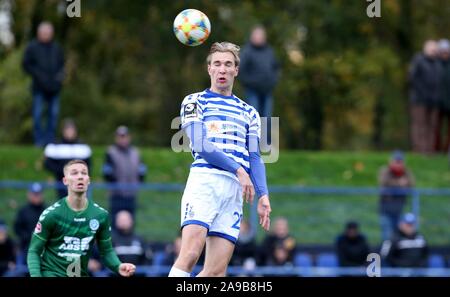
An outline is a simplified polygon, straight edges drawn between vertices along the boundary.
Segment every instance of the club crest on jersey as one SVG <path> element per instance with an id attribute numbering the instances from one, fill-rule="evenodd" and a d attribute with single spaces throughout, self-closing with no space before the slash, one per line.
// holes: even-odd
<path id="1" fill-rule="evenodd" d="M 38 222 L 35 227 L 34 232 L 37 233 L 41 233 L 42 229 L 42 226 L 40 222 Z"/>
<path id="2" fill-rule="evenodd" d="M 92 231 L 96 231 L 99 227 L 99 221 L 95 219 L 91 219 L 89 222 L 89 226 Z"/>
<path id="3" fill-rule="evenodd" d="M 184 108 L 184 117 L 186 118 L 197 117 L 197 104 L 195 103 L 188 103 L 190 104 L 186 104 Z"/>

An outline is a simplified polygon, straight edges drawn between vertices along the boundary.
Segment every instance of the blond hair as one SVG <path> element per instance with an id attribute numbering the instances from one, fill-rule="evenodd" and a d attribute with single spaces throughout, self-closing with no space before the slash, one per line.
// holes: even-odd
<path id="1" fill-rule="evenodd" d="M 211 47 L 211 48 L 206 60 L 208 65 L 211 63 L 211 59 L 212 55 L 213 54 L 217 52 L 228 52 L 232 54 L 233 54 L 235 62 L 235 66 L 239 66 L 240 61 L 239 54 L 240 48 L 239 46 L 229 42 L 215 42 Z"/>
<path id="2" fill-rule="evenodd" d="M 78 159 L 73 159 L 75 160 L 72 160 L 65 164 L 64 168 L 63 169 L 64 174 L 66 174 L 66 172 L 69 166 L 70 166 L 74 164 L 82 164 L 86 166 L 87 169 L 88 167 L 88 166 L 86 162 L 82 160 Z"/>

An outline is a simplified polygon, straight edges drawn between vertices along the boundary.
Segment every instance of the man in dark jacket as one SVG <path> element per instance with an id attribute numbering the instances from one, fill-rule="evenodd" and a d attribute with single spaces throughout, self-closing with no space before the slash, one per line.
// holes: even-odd
<path id="1" fill-rule="evenodd" d="M 0 218 L 0 277 L 4 275 L 7 271 L 11 271 L 15 269 L 16 263 L 15 246 L 13 241 L 9 238 L 8 233 L 8 229 L 6 223 Z"/>
<path id="2" fill-rule="evenodd" d="M 28 203 L 19 210 L 16 216 L 14 225 L 14 229 L 19 241 L 20 255 L 19 259 L 21 260 L 22 256 L 26 257 L 28 249 L 32 234 L 38 221 L 41 214 L 45 209 L 46 207 L 44 203 L 43 193 L 43 186 L 39 183 L 33 183 L 30 187 L 28 193 Z M 19 264 L 23 264 L 26 262 L 18 263 Z"/>
<path id="3" fill-rule="evenodd" d="M 134 233 L 134 224 L 133 219 L 129 212 L 125 210 L 119 211 L 116 216 L 116 230 L 112 232 L 112 243 L 115 251 L 117 255 L 122 262 L 128 262 L 137 265 L 143 265 L 147 264 L 147 259 L 146 255 L 147 249 L 146 245 L 140 237 Z"/>
<path id="4" fill-rule="evenodd" d="M 346 226 L 344 233 L 338 236 L 336 240 L 336 248 L 338 257 L 339 265 L 343 267 L 347 267 L 364 266 L 366 263 L 367 256 L 369 253 L 369 247 L 365 236 L 359 232 L 359 227 L 357 222 L 349 221 Z"/>
<path id="5" fill-rule="evenodd" d="M 37 33 L 37 39 L 30 42 L 25 51 L 23 62 L 23 68 L 32 78 L 32 92 L 33 102 L 32 106 L 33 124 L 33 129 L 35 144 L 39 146 L 44 146 L 48 143 L 54 140 L 54 136 L 56 128 L 59 109 L 59 96 L 64 76 L 64 58 L 62 49 L 53 39 L 54 33 L 52 24 L 48 22 L 43 22 L 38 26 Z M 47 106 L 47 123 L 46 130 L 43 129 L 41 122 L 42 111 L 46 102 Z"/>
<path id="6" fill-rule="evenodd" d="M 416 222 L 415 216 L 411 213 L 406 213 L 399 224 L 397 233 L 389 240 L 383 242 L 381 250 L 381 255 L 388 265 L 394 267 L 426 267 L 428 258 L 428 248 L 426 240 L 422 235 L 418 233 L 415 226 Z"/>
<path id="7" fill-rule="evenodd" d="M 112 228 L 115 229 L 115 218 L 118 212 L 122 210 L 126 210 L 131 213 L 133 220 L 135 217 L 136 203 L 138 188 L 138 184 L 143 181 L 146 173 L 146 167 L 141 161 L 139 151 L 131 145 L 131 138 L 127 126 L 119 126 L 116 130 L 115 145 L 108 147 L 103 168 L 103 175 L 106 181 L 110 183 L 114 183 L 111 191 L 110 202 L 111 210 L 110 212 L 113 219 Z"/>
<path id="8" fill-rule="evenodd" d="M 67 187 L 63 185 L 62 180 L 64 176 L 63 168 L 70 160 L 77 159 L 85 161 L 91 170 L 91 158 L 92 152 L 90 147 L 79 140 L 78 135 L 77 128 L 74 122 L 70 119 L 66 119 L 63 123 L 61 140 L 57 143 L 49 143 L 45 148 L 44 153 L 45 157 L 44 161 L 44 165 L 46 169 L 53 173 L 56 183 L 56 189 L 57 199 L 67 196 Z"/>
<path id="9" fill-rule="evenodd" d="M 439 98 L 441 74 L 441 65 L 438 59 L 438 46 L 436 41 L 432 40 L 425 41 L 423 52 L 416 55 L 411 63 L 409 73 L 410 95 L 411 129 L 411 134 L 412 148 L 415 152 L 426 153 L 431 153 L 435 150 L 437 123 L 438 125 L 439 107 L 438 102 Z"/>
<path id="10" fill-rule="evenodd" d="M 243 48 L 240 58 L 241 62 L 239 68 L 239 79 L 245 89 L 245 95 L 246 101 L 258 111 L 261 117 L 266 117 L 268 121 L 267 131 L 270 132 L 270 123 L 269 119 L 272 115 L 273 103 L 272 93 L 279 78 L 279 64 L 273 50 L 267 42 L 266 32 L 264 26 L 258 25 L 251 30 L 250 41 Z M 267 140 L 270 140 L 270 133 L 268 133 Z"/>

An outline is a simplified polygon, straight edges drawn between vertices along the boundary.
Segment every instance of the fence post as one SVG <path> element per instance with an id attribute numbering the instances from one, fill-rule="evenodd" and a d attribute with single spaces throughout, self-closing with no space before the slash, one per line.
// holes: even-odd
<path id="1" fill-rule="evenodd" d="M 412 196 L 412 211 L 416 218 L 416 227 L 417 229 L 419 228 L 420 218 L 419 220 L 420 212 L 420 193 L 417 189 L 413 189 Z"/>

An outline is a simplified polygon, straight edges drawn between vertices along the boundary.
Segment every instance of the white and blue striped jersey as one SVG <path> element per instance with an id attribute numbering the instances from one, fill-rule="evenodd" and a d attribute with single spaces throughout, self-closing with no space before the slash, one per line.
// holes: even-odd
<path id="1" fill-rule="evenodd" d="M 256 109 L 234 95 L 230 96 L 226 96 L 218 94 L 206 89 L 205 91 L 192 94 L 185 97 L 181 106 L 181 129 L 194 122 L 203 122 L 206 128 L 206 139 L 228 156 L 238 163 L 249 173 L 250 171 L 248 137 L 253 136 L 260 138 L 261 132 L 261 124 L 260 117 Z M 192 143 L 190 144 L 194 160 L 191 166 L 191 171 L 222 174 L 237 179 L 236 175 L 232 173 L 210 164 L 192 149 Z"/>

